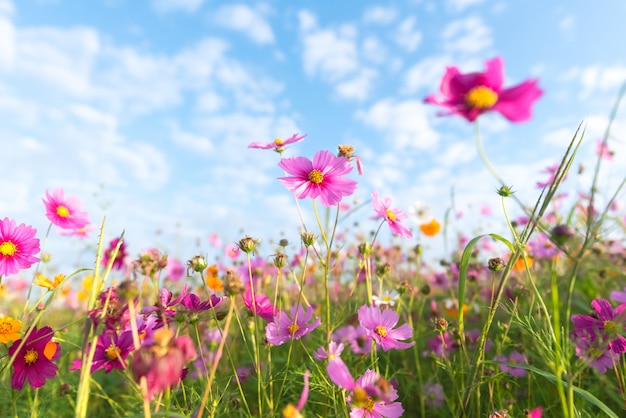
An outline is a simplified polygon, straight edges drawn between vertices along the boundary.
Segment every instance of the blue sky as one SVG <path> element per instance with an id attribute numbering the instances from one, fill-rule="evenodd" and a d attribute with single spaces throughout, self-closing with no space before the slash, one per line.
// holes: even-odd
<path id="1" fill-rule="evenodd" d="M 0 214 L 45 230 L 48 225 L 41 200 L 46 190 L 58 187 L 81 198 L 95 225 L 107 215 L 107 241 L 125 229 L 131 255 L 153 245 L 186 259 L 198 252 L 210 252 L 207 235 L 217 232 L 226 243 L 248 235 L 263 238 L 262 254 L 274 252 L 269 240 L 284 236 L 297 243 L 298 218 L 291 195 L 275 180 L 281 175 L 277 153 L 247 149 L 247 143 L 291 136 L 295 132 L 308 134 L 306 141 L 290 148 L 286 154 L 312 157 L 316 151 L 351 143 L 366 167 L 351 203 L 367 201 L 373 189 L 393 198 L 397 206 L 406 210 L 415 201 L 427 202 L 441 221 L 454 188 L 456 210 L 465 214 L 456 226 L 470 234 L 479 228 L 504 234 L 495 183 L 480 162 L 474 146 L 473 127 L 462 119 L 435 117 L 438 109 L 422 104 L 423 97 L 437 90 L 446 65 L 456 65 L 464 72 L 484 69 L 484 61 L 498 55 L 504 58 L 507 86 L 531 77 L 538 78 L 545 94 L 535 106 L 533 120 L 512 126 L 497 114 L 480 118 L 484 145 L 495 167 L 529 205 L 539 195 L 534 183 L 546 177 L 540 170 L 559 161 L 578 124 L 585 121 L 587 132 L 578 162 L 592 168 L 596 138 L 602 136 L 619 87 L 626 79 L 626 56 L 624 52 L 626 2 L 604 1 L 602 9 L 588 1 L 525 1 L 462 0 L 378 2 L 155 0 L 150 1 L 0 0 L 0 133 L 4 146 L 0 158 Z M 619 113 L 610 143 L 616 157 L 603 175 L 603 190 L 607 195 L 624 176 L 626 145 L 626 112 Z M 571 174 L 566 185 L 572 190 L 586 189 L 591 169 L 582 175 Z M 81 247 L 53 233 L 47 251 Z M 354 216 L 364 232 L 373 226 L 368 206 Z M 491 217 L 478 216 L 482 204 L 495 208 Z M 311 219 L 311 205 L 303 203 L 306 218 Z"/>

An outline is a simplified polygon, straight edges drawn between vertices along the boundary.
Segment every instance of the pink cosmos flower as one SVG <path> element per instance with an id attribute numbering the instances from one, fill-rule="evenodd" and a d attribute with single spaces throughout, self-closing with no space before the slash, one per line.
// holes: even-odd
<path id="1" fill-rule="evenodd" d="M 279 167 L 292 176 L 277 178 L 289 191 L 293 192 L 298 199 L 313 198 L 319 198 L 322 204 L 328 207 L 338 204 L 343 197 L 351 195 L 357 187 L 357 181 L 342 177 L 352 171 L 353 167 L 346 157 L 335 157 L 330 151 L 318 151 L 312 161 L 304 157 L 294 157 L 283 159 L 279 162 Z"/>
<path id="2" fill-rule="evenodd" d="M 126 248 L 126 243 L 122 242 L 120 246 L 113 262 L 112 267 L 114 269 L 122 270 L 124 267 L 124 263 L 125 259 L 128 255 Z M 105 250 L 102 260 L 103 265 L 107 266 L 113 253 L 119 242 L 121 238 L 116 238 L 110 241 L 109 248 Z"/>
<path id="3" fill-rule="evenodd" d="M 226 256 L 232 259 L 233 259 L 237 258 L 240 254 L 240 250 L 236 243 L 231 243 L 226 245 L 224 252 Z"/>
<path id="4" fill-rule="evenodd" d="M 30 333 L 26 332 L 27 337 L 22 346 L 23 339 L 15 341 L 8 350 L 8 354 L 11 358 L 15 354 L 15 360 L 13 364 L 12 388 L 20 391 L 27 380 L 29 384 L 33 389 L 41 388 L 45 383 L 46 379 L 51 379 L 55 377 L 58 367 L 53 361 L 57 360 L 60 356 L 60 344 L 51 341 L 54 335 L 52 328 L 46 326 L 40 329 L 34 327 Z"/>
<path id="5" fill-rule="evenodd" d="M 412 233 L 408 227 L 402 225 L 402 221 L 408 218 L 407 214 L 403 211 L 397 208 L 391 209 L 391 200 L 388 196 L 381 200 L 377 191 L 372 192 L 372 203 L 373 209 L 376 213 L 376 219 L 384 218 L 387 222 L 392 233 L 399 236 L 408 238 L 412 237 Z"/>
<path id="6" fill-rule="evenodd" d="M 124 331 L 118 336 L 117 332 L 113 330 L 105 330 L 103 334 L 98 337 L 93 360 L 90 370 L 91 374 L 100 369 L 104 369 L 107 375 L 112 369 L 125 370 L 127 365 L 125 360 L 134 348 L 132 333 L 131 331 Z M 83 360 L 77 359 L 69 369 L 74 370 L 80 369 Z M 89 353 L 89 346 L 85 352 Z"/>
<path id="7" fill-rule="evenodd" d="M 612 161 L 614 156 L 614 151 L 609 149 L 608 144 L 609 143 L 604 143 L 602 139 L 597 139 L 596 144 L 596 153 L 600 158 L 605 160 L 608 161 Z"/>
<path id="8" fill-rule="evenodd" d="M 272 321 L 274 317 L 278 312 L 278 309 L 272 305 L 271 300 L 263 293 L 255 292 L 253 301 L 251 286 L 246 284 L 246 289 L 242 296 L 244 304 L 248 308 L 252 315 L 257 315 L 267 321 Z"/>
<path id="9" fill-rule="evenodd" d="M 178 281 L 185 275 L 186 271 L 186 267 L 184 263 L 175 257 L 168 256 L 166 270 L 166 277 L 173 281 Z"/>
<path id="10" fill-rule="evenodd" d="M 314 322 L 308 323 L 312 317 L 314 312 L 312 307 L 308 306 L 306 310 L 301 306 L 294 307 L 290 310 L 291 317 L 284 312 L 280 312 L 275 315 L 273 321 L 266 325 L 266 338 L 269 343 L 278 346 L 292 339 L 297 340 L 311 332 L 318 327 L 321 321 L 319 316 Z"/>
<path id="11" fill-rule="evenodd" d="M 369 336 L 385 351 L 392 349 L 405 349 L 414 345 L 414 342 L 407 343 L 398 340 L 403 340 L 412 338 L 412 329 L 408 324 L 404 324 L 399 327 L 394 329 L 398 322 L 400 316 L 390 309 L 381 310 L 380 307 L 363 305 L 358 311 L 358 319 L 361 325 Z"/>
<path id="12" fill-rule="evenodd" d="M 91 232 L 96 229 L 96 227 L 92 225 L 87 225 L 83 227 L 76 229 L 66 229 L 60 228 L 58 232 L 59 232 L 60 235 L 67 236 L 74 236 L 82 239 L 88 237 L 90 232 Z"/>
<path id="13" fill-rule="evenodd" d="M 37 230 L 24 224 L 16 226 L 16 222 L 5 217 L 0 223 L 0 277 L 17 273 L 22 269 L 26 269 L 39 260 L 35 255 L 40 252 L 40 243 L 39 239 L 35 237 Z"/>
<path id="14" fill-rule="evenodd" d="M 339 344 L 334 341 L 330 341 L 327 351 L 324 347 L 320 347 L 315 351 L 314 356 L 317 360 L 321 361 L 327 359 L 331 361 L 339 357 L 343 351 L 344 347 L 344 343 L 339 343 Z"/>
<path id="15" fill-rule="evenodd" d="M 594 316 L 584 315 L 572 315 L 571 320 L 575 327 L 574 332 L 575 336 L 588 339 L 593 343 L 597 340 L 604 341 L 608 341 L 608 348 L 617 354 L 626 353 L 626 338 L 622 335 L 626 329 L 626 304 L 623 304 L 614 309 L 609 301 L 605 299 L 594 299 L 591 304 L 594 311 Z"/>
<path id="16" fill-rule="evenodd" d="M 308 399 L 309 389 L 309 379 L 310 371 L 306 370 L 303 376 L 304 384 L 298 404 L 295 406 L 291 403 L 286 406 L 283 410 L 283 418 L 303 418 L 302 414 L 300 413 L 306 403 Z"/>
<path id="17" fill-rule="evenodd" d="M 508 88 L 501 88 L 504 80 L 503 69 L 503 62 L 500 56 L 486 62 L 486 71 L 473 73 L 461 74 L 458 68 L 454 66 L 448 67 L 442 79 L 440 87 L 443 98 L 438 98 L 433 95 L 427 96 L 424 102 L 445 107 L 448 111 L 442 114 L 444 116 L 457 114 L 462 116 L 471 122 L 484 113 L 491 111 L 496 111 L 512 122 L 522 122 L 531 118 L 531 108 L 535 101 L 542 95 L 543 91 L 537 86 L 539 80 L 527 80 L 518 85 Z"/>
<path id="18" fill-rule="evenodd" d="M 553 183 L 555 179 L 555 177 L 560 165 L 561 164 L 557 163 L 542 170 L 542 173 L 545 173 L 549 175 L 548 179 L 545 181 L 540 181 L 536 183 L 537 187 L 541 189 L 546 187 Z M 563 181 L 566 179 L 567 175 L 563 177 Z"/>
<path id="19" fill-rule="evenodd" d="M 494 360 L 504 362 L 515 364 L 527 364 L 527 360 L 525 355 L 516 351 L 512 351 L 508 358 L 505 356 L 498 356 L 494 357 Z M 511 366 L 507 364 L 498 364 L 501 371 L 510 375 L 514 377 L 523 377 L 528 373 L 527 370 L 522 368 Z"/>
<path id="20" fill-rule="evenodd" d="M 397 391 L 390 383 L 385 380 L 376 372 L 368 369 L 364 374 L 355 381 L 344 362 L 341 359 L 337 358 L 328 363 L 327 368 L 327 372 L 330 379 L 338 386 L 349 391 L 350 395 L 346 398 L 351 405 L 350 418 L 396 418 L 401 417 L 404 411 L 400 402 L 395 402 L 398 397 Z"/>
<path id="21" fill-rule="evenodd" d="M 52 195 L 46 190 L 46 198 L 42 199 L 46 209 L 46 217 L 55 225 L 65 229 L 79 230 L 89 224 L 88 213 L 80 211 L 81 205 L 79 199 L 73 196 L 65 197 L 63 189 L 53 189 Z"/>
<path id="22" fill-rule="evenodd" d="M 285 140 L 277 137 L 274 141 L 269 143 L 253 142 L 248 145 L 248 148 L 265 149 L 274 149 L 275 152 L 282 153 L 287 145 L 294 143 L 301 142 L 306 136 L 306 134 L 299 137 L 297 132 L 289 138 Z"/>

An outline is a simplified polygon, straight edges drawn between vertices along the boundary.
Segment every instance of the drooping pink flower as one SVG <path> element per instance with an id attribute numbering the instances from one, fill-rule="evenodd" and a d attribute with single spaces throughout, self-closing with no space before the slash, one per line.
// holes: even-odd
<path id="1" fill-rule="evenodd" d="M 380 307 L 363 305 L 358 311 L 358 319 L 361 325 L 369 336 L 385 351 L 392 349 L 405 349 L 414 345 L 414 342 L 407 343 L 399 340 L 404 340 L 412 338 L 412 328 L 406 323 L 394 329 L 398 322 L 400 316 L 390 309 L 381 310 Z"/>
<path id="2" fill-rule="evenodd" d="M 129 255 L 126 250 L 126 243 L 123 241 L 120 246 L 112 264 L 112 268 L 122 270 L 124 267 L 125 258 Z M 118 244 L 121 238 L 116 238 L 111 241 L 110 242 L 109 246 L 105 251 L 103 255 L 102 262 L 104 266 L 107 266 L 112 256 L 114 251 Z"/>
<path id="3" fill-rule="evenodd" d="M 46 210 L 46 217 L 55 225 L 65 229 L 78 230 L 87 226 L 89 222 L 87 213 L 80 211 L 81 207 L 81 203 L 78 198 L 71 196 L 65 197 L 62 189 L 57 188 L 53 190 L 52 195 L 46 190 L 46 198 L 42 199 Z"/>
<path id="4" fill-rule="evenodd" d="M 269 343 L 278 346 L 292 339 L 297 340 L 311 332 L 318 327 L 321 321 L 318 316 L 313 322 L 309 323 L 314 313 L 313 308 L 309 306 L 305 311 L 304 306 L 295 306 L 291 309 L 289 317 L 285 312 L 281 311 L 275 315 L 273 321 L 266 325 L 266 338 Z"/>
<path id="5" fill-rule="evenodd" d="M 440 88 L 443 98 L 439 98 L 434 95 L 430 95 L 423 101 L 426 103 L 439 105 L 447 109 L 443 116 L 456 114 L 465 118 L 469 121 L 473 121 L 482 114 L 491 111 L 496 111 L 512 122 L 522 122 L 531 118 L 531 108 L 535 101 L 540 98 L 543 92 L 538 86 L 538 80 L 531 79 L 509 88 L 502 88 L 504 80 L 503 67 L 503 62 L 500 56 L 486 62 L 486 71 L 462 74 L 456 66 L 448 66 L 441 82 Z"/>
<path id="6" fill-rule="evenodd" d="M 253 297 L 252 290 L 250 285 L 246 285 L 246 289 L 242 296 L 244 304 L 248 308 L 252 315 L 257 315 L 267 321 L 272 321 L 278 310 L 277 308 L 273 306 L 270 299 L 263 293 L 255 292 Z"/>
<path id="7" fill-rule="evenodd" d="M 52 328 L 46 326 L 40 329 L 34 327 L 30 333 L 26 331 L 27 338 L 21 347 L 23 339 L 15 341 L 8 350 L 9 358 L 15 354 L 15 360 L 13 364 L 12 388 L 16 390 L 21 390 L 26 380 L 32 388 L 36 389 L 43 386 L 46 380 L 54 378 L 58 369 L 57 365 L 53 362 L 60 357 L 60 344 L 51 341 L 54 335 Z"/>
<path id="8" fill-rule="evenodd" d="M 314 199 L 318 198 L 323 205 L 329 207 L 334 206 L 340 202 L 343 197 L 351 195 L 357 187 L 357 182 L 344 176 L 352 171 L 352 166 L 346 157 L 335 157 L 330 151 L 318 151 L 312 161 L 304 157 L 283 158 L 279 163 L 279 167 L 292 176 L 277 179 L 290 191 L 299 199 L 310 198 Z"/>
<path id="9" fill-rule="evenodd" d="M 290 138 L 284 140 L 280 138 L 277 138 L 273 141 L 269 143 L 253 142 L 248 145 L 248 148 L 265 149 L 274 149 L 275 152 L 282 153 L 287 145 L 294 143 L 301 142 L 306 136 L 306 134 L 298 137 L 298 133 L 294 133 Z"/>
<path id="10" fill-rule="evenodd" d="M 40 243 L 39 239 L 35 237 L 37 230 L 24 224 L 16 225 L 15 221 L 5 217 L 0 223 L 0 277 L 17 273 L 22 269 L 27 269 L 40 259 L 34 256 L 40 252 Z"/>
<path id="11" fill-rule="evenodd" d="M 391 204 L 391 198 L 387 197 L 381 200 L 377 191 L 373 191 L 372 194 L 372 203 L 373 209 L 376 213 L 376 219 L 384 218 L 389 226 L 389 228 L 393 234 L 408 238 L 413 237 L 410 229 L 402 224 L 402 221 L 407 219 L 408 215 L 400 209 L 394 208 L 390 208 Z"/>

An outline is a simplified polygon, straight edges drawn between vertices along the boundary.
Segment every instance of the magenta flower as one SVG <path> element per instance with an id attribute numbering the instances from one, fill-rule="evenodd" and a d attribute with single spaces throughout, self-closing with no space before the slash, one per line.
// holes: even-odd
<path id="1" fill-rule="evenodd" d="M 301 306 L 294 307 L 290 310 L 291 317 L 284 312 L 280 312 L 275 315 L 273 321 L 266 325 L 266 338 L 268 342 L 276 346 L 280 345 L 291 339 L 298 340 L 312 331 L 319 326 L 320 322 L 319 316 L 315 321 L 308 323 L 312 317 L 314 312 L 312 307 L 308 306 L 306 310 Z"/>
<path id="2" fill-rule="evenodd" d="M 433 95 L 427 96 L 424 102 L 439 105 L 448 109 L 444 116 L 456 114 L 462 116 L 471 122 L 484 113 L 491 111 L 497 111 L 510 121 L 515 122 L 522 122 L 531 118 L 531 108 L 534 103 L 544 92 L 537 86 L 538 80 L 527 80 L 516 86 L 503 89 L 502 85 L 504 80 L 503 69 L 503 62 L 500 56 L 486 62 L 486 71 L 465 74 L 461 74 L 458 68 L 453 66 L 447 68 L 441 82 L 440 88 L 443 98 L 438 98 Z"/>
<path id="3" fill-rule="evenodd" d="M 46 190 L 46 198 L 42 199 L 46 209 L 46 217 L 55 225 L 65 229 L 78 230 L 87 226 L 89 222 L 87 213 L 80 211 L 81 207 L 81 203 L 78 198 L 73 196 L 65 197 L 63 189 L 53 189 L 52 195 Z"/>
<path id="4" fill-rule="evenodd" d="M 614 353 L 619 354 L 626 352 L 626 338 L 622 335 L 626 328 L 626 304 L 619 305 L 617 308 L 613 309 L 609 301 L 605 299 L 596 299 L 591 302 L 592 307 L 595 312 L 595 316 L 583 315 L 572 315 L 571 320 L 575 327 L 574 332 L 575 336 L 588 339 L 593 343 L 597 340 L 604 341 L 608 341 L 608 346 Z"/>
<path id="5" fill-rule="evenodd" d="M 15 355 L 15 360 L 13 364 L 12 389 L 21 390 L 26 380 L 34 390 L 45 385 L 45 380 L 54 378 L 58 369 L 57 365 L 52 362 L 60 357 L 60 344 L 51 341 L 54 335 L 53 329 L 47 326 L 38 330 L 35 326 L 30 333 L 26 332 L 27 337 L 23 345 L 21 346 L 23 339 L 15 341 L 8 350 L 8 355 L 11 357 Z"/>
<path id="6" fill-rule="evenodd" d="M 303 376 L 304 384 L 299 401 L 297 405 L 289 404 L 283 409 L 283 417 L 288 418 L 302 418 L 302 414 L 300 413 L 306 403 L 308 399 L 309 389 L 309 379 L 310 371 L 306 370 Z"/>
<path id="7" fill-rule="evenodd" d="M 412 338 L 412 329 L 408 324 L 404 324 L 399 327 L 394 329 L 400 317 L 395 312 L 390 309 L 385 309 L 381 311 L 380 307 L 363 305 L 358 311 L 358 319 L 361 325 L 366 331 L 367 335 L 371 337 L 385 351 L 392 349 L 405 349 L 414 345 L 414 342 L 407 343 L 398 340 L 403 340 Z"/>
<path id="8" fill-rule="evenodd" d="M 402 225 L 402 221 L 408 218 L 407 214 L 403 211 L 397 208 L 391 209 L 391 200 L 388 196 L 381 200 L 377 191 L 372 192 L 372 203 L 373 209 L 377 214 L 376 219 L 384 218 L 387 222 L 392 233 L 399 236 L 408 238 L 412 237 L 412 234 L 408 227 Z"/>
<path id="9" fill-rule="evenodd" d="M 376 372 L 368 369 L 364 374 L 355 381 L 347 367 L 341 359 L 338 358 L 329 362 L 327 366 L 327 372 L 331 381 L 341 388 L 348 390 L 351 394 L 346 398 L 351 405 L 351 418 L 396 418 L 401 417 L 404 411 L 400 402 L 395 402 L 398 397 L 396 389 Z"/>
<path id="10" fill-rule="evenodd" d="M 278 166 L 293 177 L 283 177 L 278 179 L 289 191 L 293 192 L 298 199 L 313 198 L 319 198 L 322 204 L 328 207 L 338 204 L 343 197 L 351 195 L 357 187 L 357 181 L 342 177 L 352 171 L 352 166 L 346 157 L 336 157 L 328 151 L 318 151 L 312 161 L 304 157 L 294 157 L 281 159 Z"/>
<path id="11" fill-rule="evenodd" d="M 248 145 L 248 148 L 265 149 L 274 149 L 275 152 L 282 153 L 287 145 L 294 143 L 301 142 L 306 136 L 306 134 L 299 137 L 297 132 L 289 138 L 285 140 L 277 137 L 274 141 L 269 143 L 253 142 Z"/>
<path id="12" fill-rule="evenodd" d="M 37 230 L 24 224 L 16 226 L 16 222 L 5 217 L 0 223 L 0 277 L 17 273 L 22 269 L 26 269 L 39 260 L 35 255 L 40 252 L 40 243 L 39 239 L 35 237 Z"/>
<path id="13" fill-rule="evenodd" d="M 98 337 L 94 355 L 90 370 L 91 374 L 100 369 L 104 369 L 107 375 L 111 370 L 116 369 L 122 370 L 126 369 L 127 364 L 125 360 L 134 348 L 133 339 L 131 331 L 124 331 L 118 336 L 117 332 L 112 330 L 105 330 L 103 334 Z M 69 369 L 74 370 L 80 369 L 83 360 L 77 359 Z M 85 352 L 89 352 L 89 345 L 88 348 Z"/>
<path id="14" fill-rule="evenodd" d="M 269 322 L 273 320 L 274 316 L 278 313 L 278 309 L 273 306 L 269 298 L 263 293 L 255 292 L 253 299 L 251 287 L 252 286 L 246 285 L 246 289 L 242 296 L 245 305 L 253 315 L 257 315 Z"/>
<path id="15" fill-rule="evenodd" d="M 328 361 L 332 361 L 339 357 L 343 351 L 344 347 L 344 343 L 337 343 L 334 341 L 330 341 L 327 351 L 324 347 L 319 347 L 314 353 L 315 358 L 320 361 L 328 359 Z"/>
<path id="16" fill-rule="evenodd" d="M 124 263 L 125 259 L 128 255 L 126 248 L 126 243 L 122 242 L 119 248 L 112 265 L 112 268 L 120 270 L 124 269 Z M 112 256 L 114 251 L 118 244 L 121 238 L 116 238 L 111 240 L 109 244 L 109 248 L 105 250 L 102 260 L 103 265 L 107 266 Z"/>

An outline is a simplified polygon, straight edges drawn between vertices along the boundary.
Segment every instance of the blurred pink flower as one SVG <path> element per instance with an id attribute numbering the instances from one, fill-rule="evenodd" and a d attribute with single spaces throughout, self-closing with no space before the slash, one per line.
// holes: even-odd
<path id="1" fill-rule="evenodd" d="M 504 80 L 503 67 L 503 62 L 500 56 L 486 62 L 486 71 L 462 74 L 456 66 L 447 67 L 439 88 L 444 98 L 439 98 L 432 94 L 425 98 L 424 102 L 445 107 L 448 111 L 441 115 L 446 116 L 456 114 L 465 118 L 469 121 L 473 121 L 482 114 L 491 111 L 496 111 L 512 122 L 522 122 L 531 118 L 531 108 L 534 103 L 543 93 L 537 85 L 539 80 L 527 80 L 518 85 L 508 88 L 501 88 Z"/>
<path id="2" fill-rule="evenodd" d="M 381 200 L 377 191 L 372 192 L 372 203 L 373 209 L 377 214 L 376 219 L 384 218 L 389 226 L 389 228 L 393 234 L 408 238 L 412 237 L 412 233 L 408 227 L 402 225 L 402 221 L 408 218 L 407 214 L 403 211 L 397 208 L 391 209 L 391 200 L 388 196 Z"/>
<path id="3" fill-rule="evenodd" d="M 40 243 L 39 239 L 35 237 L 37 230 L 24 224 L 16 225 L 15 221 L 5 217 L 0 223 L 0 277 L 17 273 L 22 269 L 26 269 L 39 260 L 35 255 L 40 252 Z"/>
<path id="4" fill-rule="evenodd" d="M 62 228 L 76 230 L 87 226 L 89 222 L 87 212 L 80 212 L 81 204 L 79 199 L 73 196 L 64 197 L 64 190 L 58 188 L 53 190 L 52 195 L 46 190 L 46 198 L 42 199 L 46 210 L 46 216 L 53 224 Z"/>
<path id="5" fill-rule="evenodd" d="M 236 243 L 231 243 L 226 245 L 224 250 L 225 256 L 230 257 L 228 258 L 234 259 L 238 257 L 240 253 L 240 250 Z"/>
<path id="6" fill-rule="evenodd" d="M 222 242 L 218 234 L 214 233 L 211 233 L 209 236 L 209 242 L 212 246 L 217 248 L 221 248 L 222 244 Z"/>
<path id="7" fill-rule="evenodd" d="M 122 270 L 124 267 L 125 258 L 129 255 L 126 250 L 126 243 L 122 242 L 116 254 L 112 264 L 112 269 Z M 110 241 L 109 246 L 104 252 L 102 260 L 103 265 L 107 266 L 121 238 L 116 238 Z"/>
<path id="8" fill-rule="evenodd" d="M 179 281 L 186 273 L 186 267 L 184 263 L 177 258 L 169 256 L 167 261 L 166 272 L 166 277 L 173 281 Z"/>
<path id="9" fill-rule="evenodd" d="M 75 236 L 82 239 L 87 238 L 89 233 L 96 229 L 96 227 L 92 225 L 87 225 L 83 227 L 76 229 L 68 229 L 60 228 L 58 232 L 59 232 L 60 235 L 67 236 Z"/>
<path id="10" fill-rule="evenodd" d="M 319 197 L 321 203 L 328 207 L 338 204 L 343 197 L 351 195 L 357 187 L 357 182 L 343 176 L 351 172 L 353 168 L 346 157 L 336 157 L 328 151 L 318 151 L 312 161 L 304 157 L 294 157 L 283 159 L 279 162 L 279 167 L 292 177 L 282 177 L 278 179 L 289 191 L 293 192 L 298 199 L 310 198 L 314 199 Z"/>
<path id="11" fill-rule="evenodd" d="M 286 145 L 294 143 L 301 142 L 307 135 L 298 136 L 298 132 L 292 135 L 292 136 L 285 140 L 277 138 L 273 141 L 269 143 L 253 142 L 248 145 L 248 148 L 265 149 L 274 149 L 274 151 L 281 153 L 284 151 Z"/>
<path id="12" fill-rule="evenodd" d="M 602 159 L 609 161 L 613 160 L 614 155 L 614 151 L 609 149 L 608 144 L 609 143 L 604 143 L 602 139 L 597 139 L 596 144 L 596 154 Z"/>

